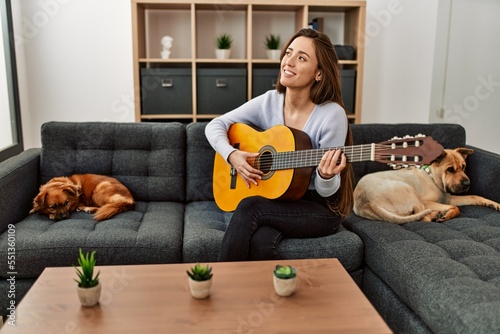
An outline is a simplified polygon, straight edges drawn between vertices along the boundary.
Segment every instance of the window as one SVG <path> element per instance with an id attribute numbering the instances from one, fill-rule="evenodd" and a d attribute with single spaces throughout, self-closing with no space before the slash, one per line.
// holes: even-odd
<path id="1" fill-rule="evenodd" d="M 0 47 L 0 162 L 23 151 L 23 147 L 19 101 L 15 55 L 14 38 L 10 0 L 0 0 L 0 18 L 1 24 Z"/>

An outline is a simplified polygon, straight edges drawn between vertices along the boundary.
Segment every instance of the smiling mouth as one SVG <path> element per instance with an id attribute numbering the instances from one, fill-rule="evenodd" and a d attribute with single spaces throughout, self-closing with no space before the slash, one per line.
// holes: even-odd
<path id="1" fill-rule="evenodd" d="M 290 71 L 286 69 L 283 70 L 283 71 L 285 75 L 295 75 L 295 73 Z"/>

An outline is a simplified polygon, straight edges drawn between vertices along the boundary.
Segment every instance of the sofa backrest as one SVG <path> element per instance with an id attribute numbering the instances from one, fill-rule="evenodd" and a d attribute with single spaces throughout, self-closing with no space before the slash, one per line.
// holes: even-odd
<path id="1" fill-rule="evenodd" d="M 354 145 L 376 143 L 389 140 L 394 137 L 403 137 L 407 135 L 413 136 L 421 134 L 431 137 L 439 143 L 445 148 L 455 148 L 465 146 L 466 140 L 466 134 L 465 130 L 461 125 L 455 124 L 433 124 L 403 123 L 401 124 L 355 124 L 351 125 L 353 136 Z M 376 162 L 358 162 L 353 164 L 355 183 L 364 175 L 370 173 L 390 169 L 388 165 Z"/>
<path id="2" fill-rule="evenodd" d="M 213 193 L 212 180 L 215 152 L 208 142 L 205 135 L 205 129 L 207 122 L 190 123 L 186 127 L 187 146 L 186 161 L 186 201 L 199 201 L 214 200 Z"/>
<path id="3" fill-rule="evenodd" d="M 42 125 L 41 132 L 41 139 L 42 143 L 40 176 L 42 184 L 57 176 L 68 176 L 73 174 L 94 173 L 115 177 L 130 189 L 136 201 L 183 201 L 185 197 L 185 167 L 186 145 L 185 126 L 180 123 L 171 122 L 167 123 L 124 123 L 102 122 L 49 122 Z"/>
<path id="4" fill-rule="evenodd" d="M 376 143 L 388 140 L 395 136 L 400 137 L 407 135 L 413 136 L 419 134 L 430 136 L 445 148 L 453 148 L 465 146 L 466 135 L 465 130 L 462 126 L 455 124 L 420 124 L 412 123 L 410 124 L 355 124 L 351 125 L 355 145 L 363 144 Z M 186 199 L 189 201 L 206 200 L 213 200 L 212 185 L 212 180 L 214 153 L 205 136 L 204 131 L 206 123 L 193 123 L 188 125 L 186 130 L 187 138 L 187 180 Z M 355 184 L 365 174 L 383 170 L 391 169 L 388 165 L 376 162 L 358 162 L 353 164 L 353 168 L 355 179 Z"/>
<path id="5" fill-rule="evenodd" d="M 187 125 L 175 122 L 159 123 L 123 123 L 101 122 L 73 123 L 67 122 L 50 122 L 42 125 L 41 182 L 45 184 L 51 177 L 81 173 L 97 173 L 115 177 L 127 186 L 138 201 L 198 201 L 213 200 L 212 178 L 214 157 L 215 153 L 205 137 L 206 122 L 191 123 Z M 465 130 L 462 126 L 454 124 L 352 124 L 352 129 L 355 145 L 382 142 L 397 136 L 424 134 L 432 137 L 447 149 L 465 146 Z M 364 174 L 389 169 L 387 165 L 375 162 L 359 162 L 353 164 L 356 183 Z"/>

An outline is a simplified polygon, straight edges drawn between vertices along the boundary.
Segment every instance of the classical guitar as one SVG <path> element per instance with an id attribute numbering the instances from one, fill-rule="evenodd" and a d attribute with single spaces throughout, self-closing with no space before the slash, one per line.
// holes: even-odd
<path id="1" fill-rule="evenodd" d="M 246 197 L 258 195 L 272 199 L 296 200 L 302 197 L 308 188 L 313 167 L 317 166 L 325 152 L 331 149 L 341 149 L 346 156 L 348 162 L 375 161 L 397 166 L 418 165 L 429 164 L 443 152 L 443 147 L 430 137 L 423 136 L 398 138 L 378 143 L 330 148 L 312 149 L 311 141 L 307 134 L 301 131 L 281 125 L 275 126 L 265 131 L 260 131 L 240 122 L 231 126 L 228 132 L 229 142 L 237 149 L 250 152 L 259 152 L 258 156 L 250 164 L 264 173 L 257 186 L 253 185 L 248 188 L 236 172 L 219 154 L 215 155 L 213 178 L 213 192 L 216 203 L 222 211 L 234 211 L 240 201 Z"/>

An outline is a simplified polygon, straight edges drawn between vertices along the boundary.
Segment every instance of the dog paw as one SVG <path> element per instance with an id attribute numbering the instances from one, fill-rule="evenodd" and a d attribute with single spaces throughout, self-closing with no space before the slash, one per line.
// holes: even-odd
<path id="1" fill-rule="evenodd" d="M 487 207 L 491 208 L 497 211 L 500 211 L 500 205 L 492 204 L 487 206 Z"/>
<path id="2" fill-rule="evenodd" d="M 438 211 L 440 212 L 436 212 L 435 219 L 432 221 L 438 222 L 442 222 L 447 220 L 446 215 L 446 211 Z"/>
<path id="3" fill-rule="evenodd" d="M 94 213 L 98 210 L 96 209 L 98 208 L 92 207 L 81 206 L 77 208 L 77 211 L 82 211 L 86 213 Z"/>
<path id="4" fill-rule="evenodd" d="M 456 217 L 460 215 L 460 211 L 458 207 L 453 206 L 446 210 L 441 211 L 437 212 L 436 221 L 436 222 L 440 222 L 440 223 L 451 219 Z"/>

